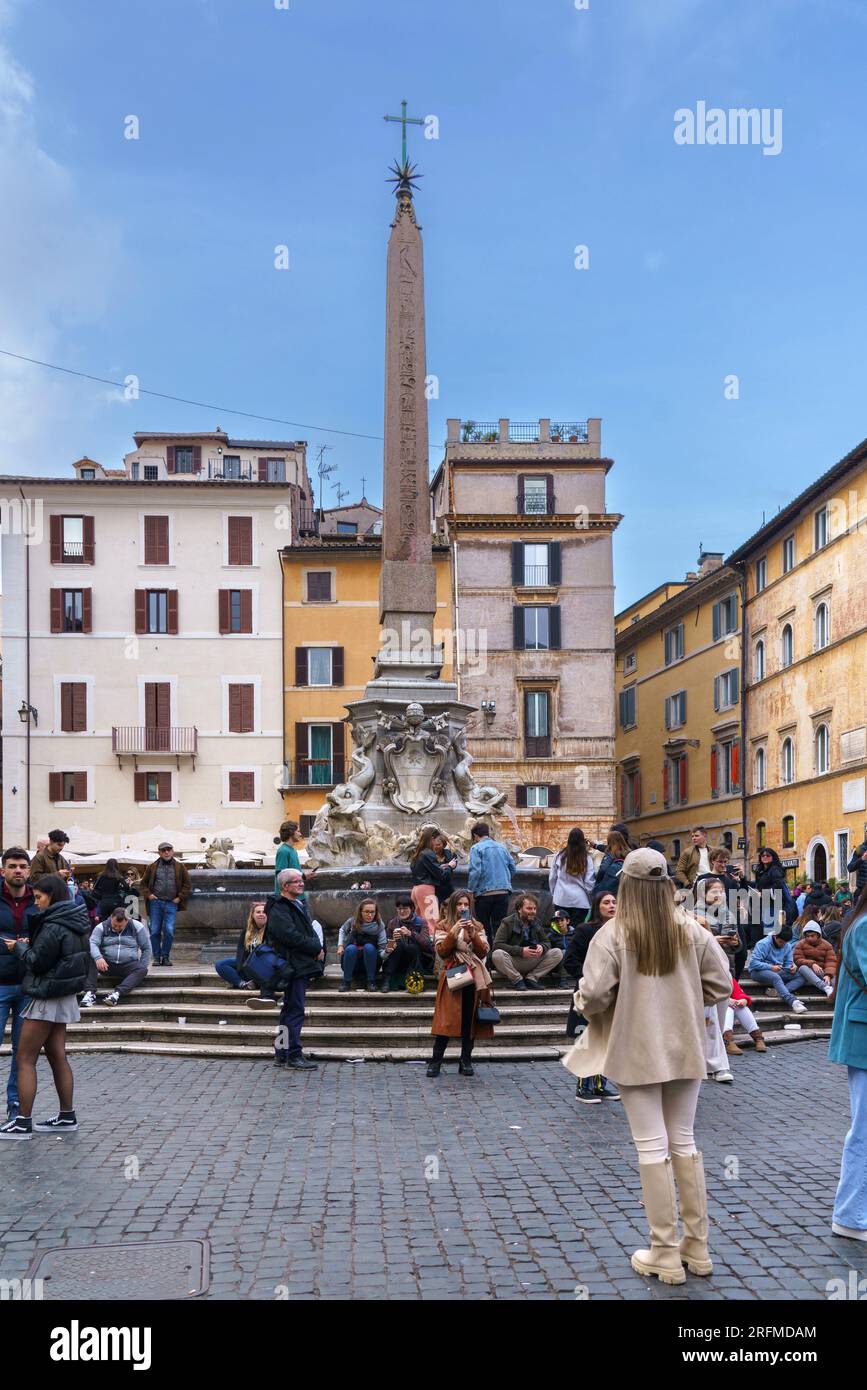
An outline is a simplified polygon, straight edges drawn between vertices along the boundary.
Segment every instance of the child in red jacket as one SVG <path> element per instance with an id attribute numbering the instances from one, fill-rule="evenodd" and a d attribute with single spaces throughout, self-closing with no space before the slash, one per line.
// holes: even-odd
<path id="1" fill-rule="evenodd" d="M 732 994 L 727 1011 L 723 1036 L 726 1046 L 726 1052 L 730 1055 L 743 1055 L 742 1050 L 734 1043 L 733 1034 L 734 1022 L 736 1018 L 739 1025 L 754 1041 L 756 1051 L 764 1053 L 767 1049 L 762 1033 L 750 1008 L 752 1001 L 750 997 L 746 995 L 737 981 L 733 980 Z"/>

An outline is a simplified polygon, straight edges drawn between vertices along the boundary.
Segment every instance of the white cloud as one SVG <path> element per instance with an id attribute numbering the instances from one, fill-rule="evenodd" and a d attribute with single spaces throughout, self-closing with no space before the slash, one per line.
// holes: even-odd
<path id="1" fill-rule="evenodd" d="M 32 77 L 18 64 L 6 38 L 11 21 L 21 7 L 15 0 L 0 0 L 0 183 L 4 197 L 4 215 L 0 222 L 0 297 L 3 307 L 0 347 L 34 358 L 78 366 L 74 334 L 103 314 L 120 261 L 118 232 L 112 221 L 89 206 L 71 170 L 58 163 L 44 147 L 36 127 L 38 96 Z M 71 460 L 70 425 L 82 426 L 99 404 L 85 384 L 55 375 L 43 369 L 0 356 L 0 472 L 50 472 Z"/>

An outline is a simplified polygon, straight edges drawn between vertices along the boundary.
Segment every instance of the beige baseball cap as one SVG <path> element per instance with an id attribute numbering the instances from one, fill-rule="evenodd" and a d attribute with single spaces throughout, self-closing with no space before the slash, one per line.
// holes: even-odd
<path id="1" fill-rule="evenodd" d="M 668 866 L 665 857 L 657 851 L 644 847 L 630 852 L 624 860 L 621 872 L 621 876 L 645 879 L 668 878 Z"/>

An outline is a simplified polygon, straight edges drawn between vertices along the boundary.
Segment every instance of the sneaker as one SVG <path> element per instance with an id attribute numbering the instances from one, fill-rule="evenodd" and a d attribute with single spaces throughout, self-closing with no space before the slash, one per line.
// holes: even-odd
<path id="1" fill-rule="evenodd" d="M 728 1070 L 721 1070 L 710 1074 L 710 1078 L 715 1082 L 724 1083 L 733 1083 L 734 1079 L 733 1074 Z"/>
<path id="2" fill-rule="evenodd" d="M 344 980 L 340 984 L 338 988 L 338 993 L 344 993 L 351 992 L 352 987 L 349 983 Z"/>
<path id="3" fill-rule="evenodd" d="M 512 983 L 511 988 L 520 991 L 526 991 L 528 987 L 527 983 L 524 979 L 520 979 Z"/>
<path id="4" fill-rule="evenodd" d="M 318 1065 L 307 1058 L 302 1056 L 288 1058 L 286 1066 L 291 1069 L 308 1070 L 317 1069 Z"/>
<path id="5" fill-rule="evenodd" d="M 614 1084 L 607 1078 L 603 1077 L 599 1088 L 598 1093 L 602 1098 L 614 1101 L 621 1101 L 621 1097 L 620 1093 Z"/>
<path id="6" fill-rule="evenodd" d="M 793 1000 L 790 1006 L 791 1011 L 798 1014 L 805 1013 L 807 1010 L 803 1002 L 798 999 L 793 999 Z"/>
<path id="7" fill-rule="evenodd" d="M 246 1006 L 254 1010 L 278 1010 L 278 1004 L 274 993 L 261 992 L 255 997 L 251 998 L 246 1001 Z"/>
<path id="8" fill-rule="evenodd" d="M 531 978 L 529 978 L 524 981 L 526 988 L 534 990 L 544 990 L 545 986 L 541 981 Z"/>
<path id="9" fill-rule="evenodd" d="M 117 990 L 115 990 L 108 995 L 104 1001 L 107 1006 L 116 1006 L 120 1001 L 121 996 Z"/>
<path id="10" fill-rule="evenodd" d="M 380 991 L 385 994 L 390 993 L 390 984 L 388 979 L 384 979 L 380 986 Z"/>
<path id="11" fill-rule="evenodd" d="M 851 1228 L 832 1222 L 832 1233 L 838 1236 L 859 1241 L 867 1242 L 867 1229 Z"/>
<path id="12" fill-rule="evenodd" d="M 824 991 L 827 997 L 831 997 L 834 992 L 834 984 L 829 984 L 824 986 Z"/>
<path id="13" fill-rule="evenodd" d="M 593 1080 L 589 1079 L 587 1080 L 579 1080 L 576 1089 L 575 1097 L 577 1101 L 587 1104 L 602 1104 L 602 1098 L 600 1094 L 596 1092 Z"/>
<path id="14" fill-rule="evenodd" d="M 87 991 L 83 996 L 80 1002 L 80 1008 L 89 1008 L 94 1006 L 97 1002 L 97 994 L 93 991 Z"/>
<path id="15" fill-rule="evenodd" d="M 163 958 L 161 964 L 166 967 L 172 967 L 174 962 L 169 958 Z"/>
<path id="16" fill-rule="evenodd" d="M 76 1118 L 63 1118 L 59 1114 L 46 1120 L 35 1123 L 33 1127 L 35 1132 L 61 1134 L 76 1132 L 79 1126 Z"/>
<path id="17" fill-rule="evenodd" d="M 0 1140 L 28 1140 L 33 1138 L 32 1127 L 25 1122 L 21 1120 L 20 1116 L 15 1116 L 0 1128 Z"/>

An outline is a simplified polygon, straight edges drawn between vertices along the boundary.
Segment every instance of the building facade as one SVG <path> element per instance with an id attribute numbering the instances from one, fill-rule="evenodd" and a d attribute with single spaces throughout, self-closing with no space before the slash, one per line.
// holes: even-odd
<path id="1" fill-rule="evenodd" d="M 445 456 L 430 485 L 435 526 L 450 548 L 454 602 L 452 643 L 460 698 L 479 709 L 467 725 L 476 781 L 506 790 L 516 815 L 520 841 L 558 847 L 572 826 L 579 823 L 592 838 L 606 833 L 615 807 L 613 674 L 614 654 L 612 536 L 621 517 L 607 513 L 604 482 L 612 461 L 601 456 L 601 421 L 520 424 L 504 419 L 488 425 L 449 419 Z"/>
<path id="2" fill-rule="evenodd" d="M 351 751 L 345 705 L 362 697 L 374 670 L 374 660 L 380 646 L 380 605 L 381 538 L 371 531 L 378 521 L 357 515 L 359 508 L 351 509 L 364 532 L 335 531 L 317 538 L 304 538 L 280 552 L 283 575 L 285 772 L 283 783 L 284 813 L 308 833 L 329 789 L 345 779 Z M 448 547 L 434 545 L 433 556 L 436 574 L 438 624 L 448 630 L 452 611 L 451 576 Z M 447 654 L 442 680 L 450 679 L 451 663 Z"/>
<path id="3" fill-rule="evenodd" d="M 728 558 L 742 579 L 745 614 L 745 719 L 747 822 L 752 854 L 764 843 L 778 850 L 792 878 L 845 878 L 848 859 L 867 837 L 867 620 L 864 613 L 865 531 L 867 524 L 867 441 L 835 465 Z"/>
<path id="4" fill-rule="evenodd" d="M 658 839 L 672 860 L 690 845 L 690 829 L 704 825 L 712 845 L 725 845 L 738 858 L 742 827 L 743 761 L 741 735 L 741 622 L 738 572 L 722 563 L 721 553 L 701 553 L 698 570 L 680 581 L 664 584 L 616 616 L 617 753 L 619 812 L 637 842 Z"/>
<path id="5" fill-rule="evenodd" d="M 4 843 L 32 844 L 55 824 L 66 830 L 80 853 L 151 847 L 155 832 L 167 831 L 178 848 L 192 850 L 221 833 L 268 847 L 282 812 L 283 743 L 281 547 L 306 523 L 310 492 L 303 443 L 234 441 L 219 432 L 213 435 L 139 435 L 123 469 L 109 470 L 85 458 L 74 465 L 75 478 L 3 478 L 2 496 L 16 500 L 31 520 L 31 536 L 12 525 L 3 538 L 5 680 L 3 689 Z"/>

